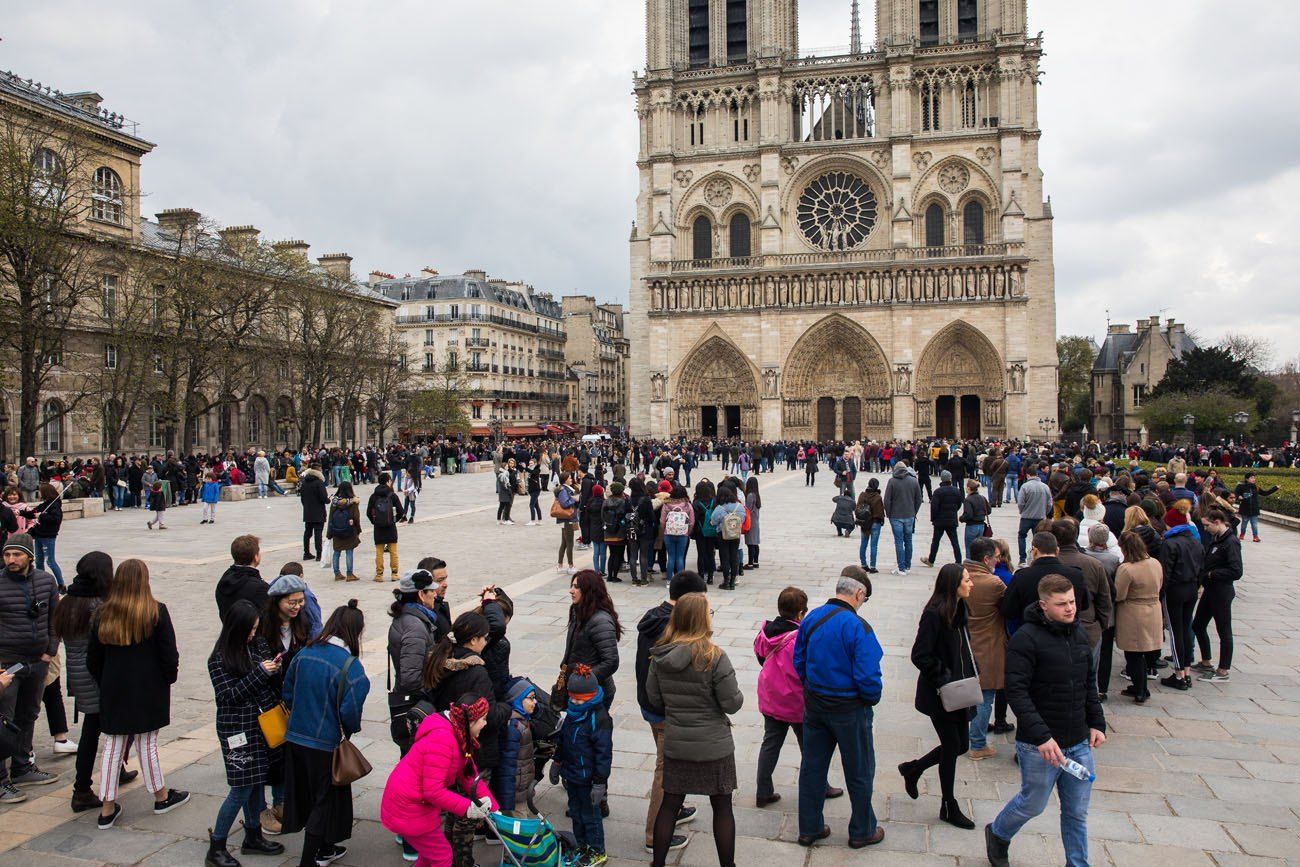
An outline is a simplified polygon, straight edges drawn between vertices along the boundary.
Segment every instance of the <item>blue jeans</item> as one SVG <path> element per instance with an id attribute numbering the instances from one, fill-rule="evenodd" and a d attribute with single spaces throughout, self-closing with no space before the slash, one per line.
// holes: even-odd
<path id="1" fill-rule="evenodd" d="M 1012 503 L 1017 501 L 1019 484 L 1017 475 L 1008 473 L 1004 490 L 1004 503 Z"/>
<path id="2" fill-rule="evenodd" d="M 392 490 L 396 491 L 401 489 L 402 483 L 402 469 L 398 468 L 394 468 L 392 471 Z M 336 470 L 334 486 L 338 486 L 337 473 L 338 467 Z"/>
<path id="3" fill-rule="evenodd" d="M 1021 789 L 1004 807 L 992 824 L 992 831 L 999 839 L 1010 841 L 1023 825 L 1041 813 L 1047 807 L 1053 788 L 1057 790 L 1061 806 L 1060 826 L 1067 867 L 1088 867 L 1087 814 L 1092 783 L 1081 781 L 1044 761 L 1034 746 L 1017 741 L 1016 747 L 1021 779 Z M 1086 741 L 1061 750 L 1065 755 L 1096 773 L 1091 751 Z"/>
<path id="4" fill-rule="evenodd" d="M 119 510 L 123 508 L 128 490 L 115 484 L 111 488 L 111 498 L 114 508 Z"/>
<path id="5" fill-rule="evenodd" d="M 969 739 L 971 749 L 984 749 L 987 745 L 987 732 L 996 696 L 996 690 L 984 689 L 982 693 L 983 698 L 981 704 L 975 707 L 976 714 L 969 724 Z"/>
<path id="6" fill-rule="evenodd" d="M 607 547 L 603 539 L 593 539 L 591 543 L 593 554 L 593 564 L 592 568 L 596 571 L 603 574 L 606 570 L 607 560 Z"/>
<path id="7" fill-rule="evenodd" d="M 685 568 L 685 562 L 686 552 L 689 540 L 688 536 L 669 536 L 664 536 L 664 547 L 667 555 L 666 580 L 671 581 L 674 575 Z"/>
<path id="8" fill-rule="evenodd" d="M 1027 561 L 1026 536 L 1033 531 L 1039 522 L 1039 519 L 1020 517 L 1017 535 L 1017 541 L 1019 558 L 1018 562 L 1023 564 Z"/>
<path id="9" fill-rule="evenodd" d="M 336 574 L 342 574 L 349 575 L 353 574 L 354 568 L 354 549 L 349 549 L 342 551 L 336 548 L 333 550 L 333 569 Z M 341 556 L 346 560 L 346 572 L 340 571 L 340 560 Z"/>
<path id="10" fill-rule="evenodd" d="M 971 545 L 974 540 L 983 536 L 985 524 L 980 522 L 979 524 L 966 524 L 964 532 L 965 555 L 967 559 L 971 559 L 970 549 Z"/>
<path id="11" fill-rule="evenodd" d="M 1259 537 L 1259 519 L 1257 515 L 1242 516 L 1239 531 L 1243 536 L 1248 525 L 1251 529 L 1252 537 Z"/>
<path id="12" fill-rule="evenodd" d="M 212 838 L 223 841 L 227 838 L 241 807 L 244 813 L 246 833 L 260 829 L 260 814 L 265 808 L 264 785 L 259 784 L 243 786 L 232 787 L 220 807 L 212 831 Z"/>
<path id="13" fill-rule="evenodd" d="M 912 540 L 915 527 L 916 518 L 890 518 L 890 525 L 894 540 L 896 559 L 900 571 L 910 571 L 913 552 Z"/>
<path id="14" fill-rule="evenodd" d="M 34 538 L 36 559 L 36 569 L 46 569 L 46 563 L 48 559 L 48 571 L 52 572 L 59 587 L 65 586 L 61 569 L 55 559 L 56 538 Z"/>
<path id="15" fill-rule="evenodd" d="M 592 785 L 576 785 L 565 780 L 564 784 L 568 795 L 568 803 L 573 833 L 579 847 L 589 847 L 599 852 L 605 852 L 605 843 L 602 816 L 599 805 L 591 802 Z"/>
<path id="16" fill-rule="evenodd" d="M 859 555 L 860 565 L 864 568 L 868 567 L 867 555 L 868 543 L 870 547 L 870 567 L 875 569 L 877 560 L 878 544 L 883 524 L 879 522 L 873 522 L 870 530 L 861 534 L 860 541 Z"/>
<path id="17" fill-rule="evenodd" d="M 830 761 L 837 745 L 840 752 L 845 781 L 851 803 L 849 837 L 855 840 L 867 840 L 876 833 L 877 819 L 871 804 L 875 767 L 873 735 L 873 709 L 867 705 L 857 709 L 837 713 L 805 712 L 799 784 L 798 818 L 800 835 L 815 835 L 820 833 L 824 825 L 824 805 Z"/>

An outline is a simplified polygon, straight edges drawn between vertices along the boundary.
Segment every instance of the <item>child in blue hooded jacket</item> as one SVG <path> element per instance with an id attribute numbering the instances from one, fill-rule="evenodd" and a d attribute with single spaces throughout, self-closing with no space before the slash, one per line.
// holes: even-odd
<path id="1" fill-rule="evenodd" d="M 528 679 L 518 678 L 507 688 L 505 698 L 511 709 L 511 716 L 500 732 L 499 764 L 492 777 L 493 792 L 502 812 L 514 818 L 536 818 L 527 804 L 536 782 L 535 749 L 532 728 L 532 716 L 537 706 L 536 688 Z"/>
<path id="2" fill-rule="evenodd" d="M 604 831 L 600 805 L 605 800 L 612 759 L 612 719 L 603 705 L 604 693 L 588 665 L 576 664 L 567 677 L 568 704 L 555 759 L 550 771 L 550 779 L 553 784 L 564 778 L 573 832 L 578 845 L 584 852 L 583 862 L 586 867 L 598 867 L 606 862 Z"/>

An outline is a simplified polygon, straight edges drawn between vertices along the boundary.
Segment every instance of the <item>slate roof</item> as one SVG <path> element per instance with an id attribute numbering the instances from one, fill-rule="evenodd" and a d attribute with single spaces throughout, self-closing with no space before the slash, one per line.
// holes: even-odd
<path id="1" fill-rule="evenodd" d="M 521 292 L 511 287 L 492 283 L 485 279 L 464 275 L 432 276 L 387 279 L 377 282 L 372 288 L 394 302 L 411 301 L 485 300 L 559 320 L 561 316 L 561 302 L 530 293 Z"/>
<path id="2" fill-rule="evenodd" d="M 1169 332 L 1158 328 L 1136 333 L 1120 333 L 1107 335 L 1094 361 L 1092 368 L 1093 372 L 1119 371 L 1126 369 L 1129 362 L 1141 347 L 1142 341 L 1148 334 L 1158 333 L 1167 340 L 1171 338 Z M 1177 345 L 1170 346 L 1176 358 L 1197 347 L 1195 342 L 1184 330 L 1179 332 L 1175 341 Z"/>
<path id="3" fill-rule="evenodd" d="M 68 118 L 91 124 L 133 141 L 144 150 L 151 150 L 155 144 L 136 135 L 137 124 L 121 115 L 104 110 L 90 111 L 71 101 L 61 91 L 21 77 L 11 71 L 0 71 L 0 92 L 38 106 L 43 109 Z"/>

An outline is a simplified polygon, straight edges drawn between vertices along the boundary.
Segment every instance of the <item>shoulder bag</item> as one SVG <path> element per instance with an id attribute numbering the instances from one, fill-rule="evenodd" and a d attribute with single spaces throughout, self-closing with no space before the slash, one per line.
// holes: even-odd
<path id="1" fill-rule="evenodd" d="M 269 749 L 275 749 L 283 745 L 286 739 L 288 720 L 288 711 L 283 702 L 278 702 L 270 708 L 259 713 L 258 718 L 258 724 Z"/>
<path id="2" fill-rule="evenodd" d="M 938 687 L 938 695 L 945 710 L 951 712 L 977 706 L 983 702 L 983 695 L 979 680 L 978 671 L 970 646 L 970 638 L 964 627 L 962 632 L 975 676 L 955 680 Z"/>
<path id="3" fill-rule="evenodd" d="M 336 698 L 336 708 L 339 714 L 342 739 L 333 751 L 331 767 L 332 782 L 336 786 L 348 786 L 372 772 L 372 767 L 358 748 L 350 741 L 349 736 L 342 728 L 341 705 L 347 684 L 347 672 L 356 659 L 350 656 L 340 672 Z"/>

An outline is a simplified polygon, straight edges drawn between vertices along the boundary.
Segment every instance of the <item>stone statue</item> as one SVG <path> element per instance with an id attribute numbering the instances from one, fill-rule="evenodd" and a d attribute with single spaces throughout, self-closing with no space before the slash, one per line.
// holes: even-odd
<path id="1" fill-rule="evenodd" d="M 896 378 L 895 391 L 899 394 L 906 394 L 910 392 L 910 375 L 911 373 L 909 365 L 898 365 L 896 368 Z"/>
<path id="2" fill-rule="evenodd" d="M 652 394 L 652 400 L 659 401 L 665 399 L 666 376 L 661 372 L 655 372 L 651 374 Z"/>
<path id="3" fill-rule="evenodd" d="M 776 368 L 768 368 L 763 371 L 764 383 L 764 398 L 774 398 L 778 397 L 778 383 L 779 373 Z"/>
<path id="4" fill-rule="evenodd" d="M 1023 392 L 1025 384 L 1025 367 L 1021 364 L 1017 363 L 1010 366 L 1009 370 L 1011 391 L 1015 393 Z"/>

